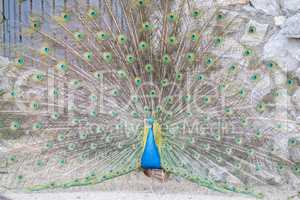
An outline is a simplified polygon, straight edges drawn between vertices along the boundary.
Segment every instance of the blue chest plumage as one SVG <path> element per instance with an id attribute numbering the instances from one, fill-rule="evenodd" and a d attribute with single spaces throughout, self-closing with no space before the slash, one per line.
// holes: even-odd
<path id="1" fill-rule="evenodd" d="M 151 128 L 149 128 L 145 146 L 143 154 L 141 160 L 141 165 L 143 169 L 161 169 L 160 157 L 157 145 L 156 146 L 153 130 L 152 126 Z"/>

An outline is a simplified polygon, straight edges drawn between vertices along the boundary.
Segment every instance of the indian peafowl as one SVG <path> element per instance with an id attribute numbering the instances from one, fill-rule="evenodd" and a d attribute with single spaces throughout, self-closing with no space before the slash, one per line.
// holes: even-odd
<path id="1" fill-rule="evenodd" d="M 256 52 L 256 46 L 247 46 L 241 42 L 239 33 L 245 22 L 236 12 L 230 12 L 230 8 L 191 0 L 119 0 L 116 6 L 112 6 L 111 1 L 103 0 L 103 11 L 93 5 L 83 6 L 82 2 L 77 0 L 56 15 L 30 15 L 30 24 L 23 26 L 24 43 L 15 47 L 14 55 L 9 62 L 3 64 L 1 79 L 8 86 L 1 89 L 0 104 L 0 157 L 1 161 L 0 186 L 7 189 L 28 189 L 32 191 L 90 185 L 95 184 L 136 171 L 144 171 L 149 176 L 148 170 L 160 170 L 167 175 L 179 176 L 205 187 L 222 192 L 230 191 L 262 197 L 261 193 L 252 190 L 252 185 L 269 184 L 274 180 L 299 179 L 300 166 L 286 156 L 278 141 L 281 136 L 299 132 L 299 124 L 293 115 L 287 112 L 283 96 L 291 96 L 299 86 L 300 82 L 293 74 L 288 74 L 281 69 L 274 59 L 261 59 Z M 207 172 L 214 169 L 225 174 L 226 178 L 218 180 Z M 256 26 L 249 26 L 246 34 L 256 34 Z M 295 139 L 286 140 L 288 145 L 298 145 Z M 281 75 L 284 80 L 278 83 L 277 75 Z M 264 90 L 257 89 L 259 85 L 265 85 Z M 233 48 L 233 41 L 241 48 Z"/>

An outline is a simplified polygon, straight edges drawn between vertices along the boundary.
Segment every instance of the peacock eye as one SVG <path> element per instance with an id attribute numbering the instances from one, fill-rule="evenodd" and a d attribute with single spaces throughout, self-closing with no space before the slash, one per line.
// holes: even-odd
<path id="1" fill-rule="evenodd" d="M 164 55 L 163 58 L 163 64 L 169 64 L 171 61 L 171 59 L 169 55 Z"/>
<path id="2" fill-rule="evenodd" d="M 16 97 L 17 96 L 17 92 L 14 90 L 13 91 L 12 90 L 10 94 L 12 97 Z"/>
<path id="3" fill-rule="evenodd" d="M 97 71 L 95 72 L 94 73 L 94 77 L 98 80 L 102 80 L 103 76 L 103 74 L 101 72 Z"/>
<path id="4" fill-rule="evenodd" d="M 52 92 L 53 96 L 58 97 L 59 95 L 59 91 L 56 87 L 55 90 L 54 88 Z"/>
<path id="5" fill-rule="evenodd" d="M 58 63 L 57 65 L 57 69 L 63 72 L 67 72 L 68 70 L 68 65 L 66 63 L 62 62 L 63 63 Z"/>
<path id="6" fill-rule="evenodd" d="M 191 36 L 191 40 L 194 42 L 198 40 L 199 39 L 199 35 L 197 33 L 193 33 Z"/>
<path id="7" fill-rule="evenodd" d="M 236 69 L 236 65 L 234 64 L 232 64 L 229 68 L 230 71 L 235 71 Z"/>
<path id="8" fill-rule="evenodd" d="M 17 59 L 17 64 L 21 66 L 25 64 L 25 61 L 23 57 L 21 57 Z"/>
<path id="9" fill-rule="evenodd" d="M 194 17 L 195 18 L 200 16 L 201 12 L 200 10 L 196 10 L 192 11 L 192 17 Z"/>
<path id="10" fill-rule="evenodd" d="M 36 163 L 36 165 L 40 167 L 44 165 L 44 162 L 42 160 L 38 160 Z"/>
<path id="11" fill-rule="evenodd" d="M 34 81 L 43 81 L 45 78 L 43 74 L 42 73 L 38 73 L 34 75 L 33 78 Z"/>
<path id="12" fill-rule="evenodd" d="M 17 120 L 12 122 L 11 123 L 10 128 L 13 130 L 17 130 L 21 128 L 21 123 Z"/>
<path id="13" fill-rule="evenodd" d="M 162 80 L 161 79 L 161 84 L 163 87 L 167 86 L 168 82 L 168 80 L 166 79 Z"/>
<path id="14" fill-rule="evenodd" d="M 152 72 L 153 70 L 153 66 L 151 64 L 147 64 L 146 66 L 145 64 L 145 68 L 147 72 Z"/>
<path id="15" fill-rule="evenodd" d="M 122 34 L 123 35 L 119 35 L 117 39 L 119 44 L 122 45 L 124 45 L 127 41 L 127 37 L 126 36 Z"/>
<path id="16" fill-rule="evenodd" d="M 62 13 L 61 16 L 64 22 L 66 22 L 70 21 L 71 18 L 69 14 L 67 13 Z"/>
<path id="17" fill-rule="evenodd" d="M 144 106 L 144 112 L 149 112 L 150 110 L 151 109 L 147 106 Z"/>
<path id="18" fill-rule="evenodd" d="M 296 141 L 293 137 L 292 139 L 289 139 L 288 143 L 290 144 L 288 145 L 292 145 L 296 144 Z"/>
<path id="19" fill-rule="evenodd" d="M 254 52 L 250 49 L 245 49 L 243 53 L 243 55 L 247 57 L 252 55 L 253 53 Z"/>
<path id="20" fill-rule="evenodd" d="M 253 81 L 257 81 L 260 77 L 260 75 L 256 73 L 254 74 L 249 78 Z"/>
<path id="21" fill-rule="evenodd" d="M 109 34 L 105 32 L 99 32 L 96 34 L 96 38 L 99 40 L 104 41 L 109 39 Z"/>
<path id="22" fill-rule="evenodd" d="M 148 48 L 148 44 L 145 42 L 143 41 L 139 43 L 139 48 L 140 50 L 144 50 Z"/>
<path id="23" fill-rule="evenodd" d="M 206 64 L 210 65 L 213 61 L 212 58 L 207 58 Z"/>
<path id="24" fill-rule="evenodd" d="M 138 0 L 138 5 L 140 6 L 144 6 L 145 2 L 144 0 Z"/>
<path id="25" fill-rule="evenodd" d="M 256 27 L 252 25 L 250 26 L 249 27 L 248 32 L 251 33 L 255 33 L 256 31 Z"/>
<path id="26" fill-rule="evenodd" d="M 118 70 L 117 75 L 120 79 L 124 79 L 127 78 L 127 73 L 123 70 Z"/>
<path id="27" fill-rule="evenodd" d="M 204 80 L 204 75 L 202 74 L 197 74 L 196 76 L 196 80 L 200 80 L 198 81 Z"/>
<path id="28" fill-rule="evenodd" d="M 127 55 L 126 58 L 127 63 L 132 64 L 135 62 L 136 58 L 132 55 Z"/>
<path id="29" fill-rule="evenodd" d="M 107 64 L 111 63 L 113 58 L 111 53 L 109 52 L 104 52 L 102 56 L 104 60 Z"/>
<path id="30" fill-rule="evenodd" d="M 288 79 L 287 82 L 288 86 L 290 86 L 294 85 L 294 80 L 292 79 Z"/>
<path id="31" fill-rule="evenodd" d="M 255 133 L 256 137 L 260 138 L 262 135 L 262 133 L 260 131 L 256 131 L 256 135 Z"/>
<path id="32" fill-rule="evenodd" d="M 131 97 L 131 101 L 135 103 L 137 103 L 139 99 L 139 97 L 134 95 L 134 96 Z"/>
<path id="33" fill-rule="evenodd" d="M 90 61 L 92 61 L 93 55 L 93 53 L 91 52 L 85 52 L 84 55 L 85 60 Z"/>
<path id="34" fill-rule="evenodd" d="M 165 99 L 166 103 L 171 104 L 173 103 L 174 99 L 172 96 L 167 96 Z"/>
<path id="35" fill-rule="evenodd" d="M 156 91 L 155 90 L 151 90 L 149 93 L 150 98 L 151 97 L 155 97 L 156 95 Z"/>
<path id="36" fill-rule="evenodd" d="M 181 73 L 177 72 L 179 73 L 176 73 L 175 77 L 177 81 L 181 81 L 183 77 Z"/>
<path id="37" fill-rule="evenodd" d="M 218 13 L 216 17 L 218 21 L 222 21 L 225 17 L 223 13 Z"/>
<path id="38" fill-rule="evenodd" d="M 33 21 L 32 24 L 33 29 L 36 31 L 38 31 L 40 29 L 41 23 L 40 21 Z"/>
<path id="39" fill-rule="evenodd" d="M 97 15 L 97 14 L 96 10 L 92 9 L 90 9 L 88 13 L 88 16 L 92 18 L 96 17 Z"/>
<path id="40" fill-rule="evenodd" d="M 171 22 L 175 22 L 177 19 L 177 15 L 174 13 L 170 13 L 168 16 L 168 21 Z"/>
<path id="41" fill-rule="evenodd" d="M 186 57 L 188 62 L 190 62 L 190 63 L 195 61 L 195 54 L 190 52 L 191 53 L 187 53 Z"/>
<path id="42" fill-rule="evenodd" d="M 276 66 L 276 63 L 272 61 L 268 61 L 265 65 L 267 68 L 271 70 L 272 69 Z"/>
<path id="43" fill-rule="evenodd" d="M 266 108 L 266 105 L 262 102 L 260 103 L 258 103 L 256 107 L 257 111 L 262 112 L 264 112 Z"/>
<path id="44" fill-rule="evenodd" d="M 171 45 L 176 45 L 177 44 L 177 40 L 175 36 L 172 36 L 168 38 L 168 43 Z"/>
<path id="45" fill-rule="evenodd" d="M 80 41 L 85 38 L 83 37 L 85 36 L 84 33 L 80 32 L 75 32 L 74 35 L 75 39 L 79 41 Z"/>
<path id="46" fill-rule="evenodd" d="M 214 43 L 217 47 L 218 46 L 223 42 L 223 38 L 219 37 L 218 37 L 214 39 Z"/>
<path id="47" fill-rule="evenodd" d="M 150 31 L 151 30 L 153 26 L 148 22 L 145 22 L 145 24 L 144 22 L 142 26 L 144 31 Z"/>
<path id="48" fill-rule="evenodd" d="M 142 82 L 141 78 L 137 77 L 136 76 L 135 81 L 136 86 L 140 86 Z"/>
<path id="49" fill-rule="evenodd" d="M 55 120 L 59 119 L 60 115 L 59 113 L 55 112 L 53 113 L 52 113 L 51 117 L 54 121 Z"/>
<path id="50" fill-rule="evenodd" d="M 34 123 L 32 127 L 33 130 L 39 130 L 43 128 L 43 124 L 40 122 L 36 122 L 38 123 Z"/>

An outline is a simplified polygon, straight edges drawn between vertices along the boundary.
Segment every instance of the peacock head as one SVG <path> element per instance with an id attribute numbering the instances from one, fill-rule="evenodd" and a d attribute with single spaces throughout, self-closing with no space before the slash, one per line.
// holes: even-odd
<path id="1" fill-rule="evenodd" d="M 150 128 L 153 126 L 154 122 L 154 118 L 152 116 L 148 116 L 146 120 L 146 125 L 149 129 Z"/>

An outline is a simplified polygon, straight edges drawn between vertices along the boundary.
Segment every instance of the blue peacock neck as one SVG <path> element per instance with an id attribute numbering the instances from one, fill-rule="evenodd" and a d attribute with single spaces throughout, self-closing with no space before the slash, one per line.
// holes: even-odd
<path id="1" fill-rule="evenodd" d="M 161 169 L 160 155 L 159 152 L 156 141 L 155 140 L 153 129 L 153 125 L 154 121 L 152 117 L 149 117 L 146 122 L 148 127 L 148 129 L 146 141 L 143 154 L 142 153 L 141 163 L 141 167 L 144 169 Z"/>

